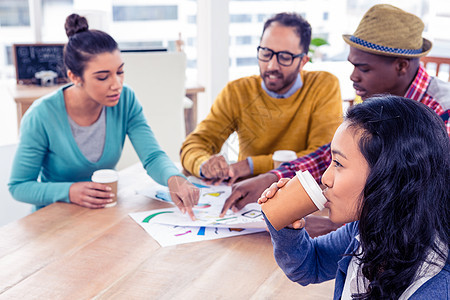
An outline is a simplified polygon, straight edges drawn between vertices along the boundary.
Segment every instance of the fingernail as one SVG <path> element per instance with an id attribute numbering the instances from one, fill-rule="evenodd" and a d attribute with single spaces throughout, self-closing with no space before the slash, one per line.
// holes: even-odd
<path id="1" fill-rule="evenodd" d="M 109 186 L 108 185 L 106 190 L 108 191 L 111 191 L 113 189 Z"/>
<path id="2" fill-rule="evenodd" d="M 112 193 L 110 195 L 111 198 L 114 198 L 115 195 Z"/>

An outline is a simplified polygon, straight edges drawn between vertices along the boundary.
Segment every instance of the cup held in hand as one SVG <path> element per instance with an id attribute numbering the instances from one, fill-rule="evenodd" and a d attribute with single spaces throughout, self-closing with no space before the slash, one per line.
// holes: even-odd
<path id="1" fill-rule="evenodd" d="M 286 185 L 279 189 L 273 198 L 262 204 L 261 208 L 268 220 L 277 231 L 308 215 L 318 210 L 322 210 L 327 200 L 323 195 L 321 189 L 310 173 L 307 171 L 302 172 L 298 171 L 296 176 L 286 183 Z"/>
<path id="2" fill-rule="evenodd" d="M 105 207 L 111 207 L 116 205 L 117 203 L 117 191 L 118 181 L 119 177 L 117 171 L 110 169 L 102 169 L 94 172 L 91 178 L 93 182 L 101 183 L 107 185 L 111 187 L 111 191 L 114 195 L 113 202 L 107 204 Z"/>

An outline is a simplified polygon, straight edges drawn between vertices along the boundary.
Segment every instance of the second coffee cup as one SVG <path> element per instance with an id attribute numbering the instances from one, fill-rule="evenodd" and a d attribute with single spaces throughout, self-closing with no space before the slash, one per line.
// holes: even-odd
<path id="1" fill-rule="evenodd" d="M 322 210 L 327 200 L 323 195 L 321 189 L 310 173 L 307 171 L 302 172 L 298 171 L 296 176 L 287 182 L 286 185 L 279 189 L 276 193 L 273 198 L 268 199 L 265 203 L 261 204 L 261 208 L 268 220 L 275 229 L 279 230 L 308 215 L 318 210 Z"/>
<path id="2" fill-rule="evenodd" d="M 278 168 L 283 162 L 288 162 L 296 159 L 297 157 L 296 152 L 295 152 L 291 150 L 278 150 L 276 151 L 275 151 L 272 157 L 274 166 L 274 169 Z"/>

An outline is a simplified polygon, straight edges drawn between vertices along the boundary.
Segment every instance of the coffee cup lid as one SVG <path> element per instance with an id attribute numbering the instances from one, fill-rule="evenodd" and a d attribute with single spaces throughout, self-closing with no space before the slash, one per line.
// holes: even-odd
<path id="1" fill-rule="evenodd" d="M 100 183 L 107 183 L 111 182 L 119 180 L 118 179 L 118 175 L 117 171 L 110 169 L 102 169 L 94 172 L 91 178 L 92 181 Z"/>
<path id="2" fill-rule="evenodd" d="M 296 175 L 305 190 L 311 199 L 319 210 L 323 210 L 324 209 L 324 205 L 327 201 L 323 194 L 321 189 L 311 174 L 307 170 L 302 172 L 300 171 L 297 172 Z"/>
<path id="3" fill-rule="evenodd" d="M 297 157 L 296 152 L 295 152 L 291 150 L 276 150 L 271 158 L 275 161 L 281 161 L 285 162 L 290 161 L 297 159 Z"/>

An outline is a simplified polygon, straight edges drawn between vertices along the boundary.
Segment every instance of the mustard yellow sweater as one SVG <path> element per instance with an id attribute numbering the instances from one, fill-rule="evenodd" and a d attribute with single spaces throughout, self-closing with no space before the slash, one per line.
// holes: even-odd
<path id="1" fill-rule="evenodd" d="M 338 79 L 330 73 L 321 71 L 301 71 L 303 86 L 289 98 L 279 99 L 268 96 L 261 86 L 261 77 L 257 75 L 246 77 L 230 82 L 220 93 L 213 104 L 208 115 L 185 140 L 181 149 L 181 161 L 184 168 L 195 176 L 200 176 L 199 172 L 201 164 L 209 159 L 211 155 L 219 153 L 222 146 L 231 133 L 237 132 L 239 139 L 239 152 L 238 159 L 243 160 L 250 156 L 254 165 L 254 175 L 267 172 L 273 168 L 272 153 L 277 150 L 294 150 L 299 157 L 309 153 L 330 142 L 335 131 L 342 121 L 342 102 Z"/>

